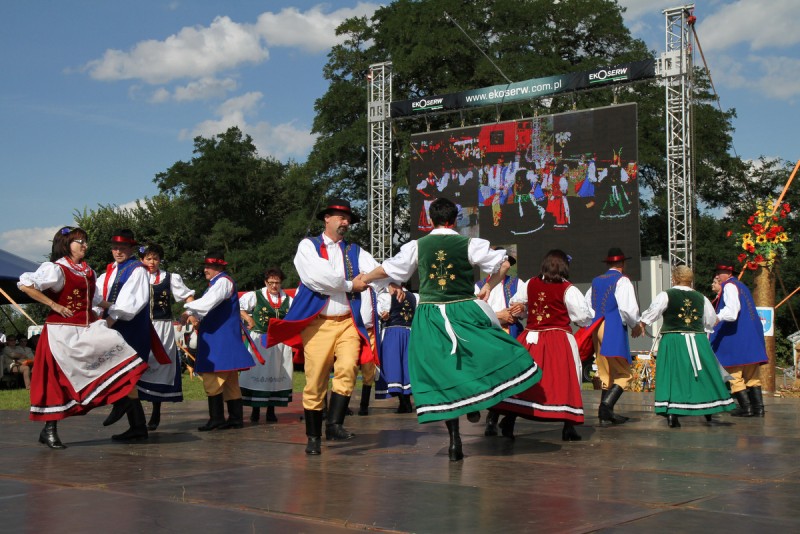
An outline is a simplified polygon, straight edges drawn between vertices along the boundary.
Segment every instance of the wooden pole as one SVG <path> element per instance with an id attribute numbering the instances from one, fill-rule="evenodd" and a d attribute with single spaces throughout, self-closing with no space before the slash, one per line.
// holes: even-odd
<path id="1" fill-rule="evenodd" d="M 39 325 L 22 309 L 20 305 L 15 302 L 7 292 L 0 288 L 0 293 L 25 317 L 35 326 Z"/>
<path id="2" fill-rule="evenodd" d="M 798 160 L 792 172 L 779 197 L 773 206 L 772 214 L 774 214 L 779 206 L 787 191 L 797 172 L 800 167 L 800 160 Z"/>
<path id="3" fill-rule="evenodd" d="M 756 306 L 775 308 L 775 273 L 770 269 L 764 266 L 759 266 L 755 273 L 753 296 Z M 766 348 L 768 359 L 768 363 L 760 367 L 762 386 L 765 392 L 775 392 L 775 335 L 765 337 Z"/>
<path id="4" fill-rule="evenodd" d="M 776 310 L 792 297 L 793 295 L 799 291 L 800 291 L 800 286 L 793 291 L 793 292 L 788 295 L 779 303 L 774 306 Z"/>

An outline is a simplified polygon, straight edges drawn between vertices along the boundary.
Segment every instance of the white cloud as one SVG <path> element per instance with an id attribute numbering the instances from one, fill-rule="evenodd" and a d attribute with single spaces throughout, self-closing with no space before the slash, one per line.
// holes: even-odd
<path id="1" fill-rule="evenodd" d="M 315 6 L 303 13 L 295 8 L 286 8 L 277 13 L 269 12 L 262 13 L 258 18 L 256 25 L 258 32 L 270 46 L 298 47 L 312 53 L 324 51 L 341 42 L 342 38 L 337 36 L 335 32 L 337 26 L 342 23 L 345 19 L 364 16 L 371 16 L 379 6 L 372 3 L 359 3 L 353 8 L 343 8 L 327 13 L 323 12 L 324 5 Z"/>
<path id="2" fill-rule="evenodd" d="M 797 17 L 800 12 L 796 0 L 772 0 L 766 3 L 749 0 L 738 0 L 721 6 L 717 10 L 698 21 L 697 32 L 700 37 L 701 44 L 706 51 L 724 50 L 734 45 L 744 44 L 751 50 L 760 50 L 771 47 L 784 48 L 800 43 L 800 34 L 796 30 Z"/>
<path id="3" fill-rule="evenodd" d="M 151 95 L 149 99 L 150 103 L 164 103 L 170 101 L 181 102 L 185 102 L 223 98 L 230 92 L 234 91 L 238 88 L 238 84 L 236 80 L 232 78 L 219 79 L 211 77 L 205 77 L 197 80 L 192 81 L 185 85 L 176 87 L 173 92 L 163 87 L 157 88 Z"/>
<path id="4" fill-rule="evenodd" d="M 44 261 L 49 257 L 52 247 L 52 238 L 61 226 L 54 227 L 41 227 L 10 230 L 0 233 L 0 248 L 27 259 L 38 263 Z"/>
<path id="5" fill-rule="evenodd" d="M 191 130 L 182 130 L 180 137 L 186 139 L 202 136 L 207 138 L 211 138 L 233 126 L 237 126 L 245 133 L 251 136 L 260 156 L 271 156 L 280 161 L 284 161 L 289 158 L 298 159 L 304 158 L 312 147 L 316 137 L 310 133 L 310 130 L 297 127 L 294 121 L 288 123 L 273 125 L 264 121 L 248 124 L 246 116 L 253 114 L 259 107 L 263 94 L 259 92 L 253 92 L 227 100 L 215 110 L 220 119 L 214 120 L 207 120 L 200 123 Z"/>

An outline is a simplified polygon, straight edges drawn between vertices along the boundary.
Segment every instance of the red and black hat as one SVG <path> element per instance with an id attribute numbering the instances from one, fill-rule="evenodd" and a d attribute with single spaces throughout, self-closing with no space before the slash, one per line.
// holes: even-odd
<path id="1" fill-rule="evenodd" d="M 325 216 L 334 212 L 342 212 L 350 215 L 351 223 L 356 223 L 360 221 L 360 219 L 356 213 L 352 211 L 349 201 L 339 198 L 334 197 L 334 198 L 329 199 L 327 207 L 321 211 L 316 215 L 317 219 L 324 221 Z"/>
<path id="2" fill-rule="evenodd" d="M 720 262 L 715 266 L 715 273 L 727 272 L 732 273 L 736 270 L 734 268 L 732 263 L 728 263 Z"/>
<path id="3" fill-rule="evenodd" d="M 606 263 L 616 263 L 622 261 L 632 259 L 632 257 L 627 256 L 623 253 L 622 248 L 614 247 L 609 249 L 608 253 L 606 258 L 602 261 Z"/>
<path id="4" fill-rule="evenodd" d="M 205 265 L 210 265 L 222 268 L 226 267 L 228 264 L 224 258 L 224 253 L 220 251 L 209 251 L 205 256 L 203 263 Z"/>
<path id="5" fill-rule="evenodd" d="M 111 238 L 111 244 L 122 244 L 131 246 L 135 246 L 138 244 L 134 238 L 134 234 L 131 230 L 127 229 L 120 229 L 115 231 Z"/>

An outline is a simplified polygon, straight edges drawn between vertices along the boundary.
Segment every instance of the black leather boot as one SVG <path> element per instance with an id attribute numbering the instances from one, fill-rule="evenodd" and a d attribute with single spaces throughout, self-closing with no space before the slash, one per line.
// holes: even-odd
<path id="1" fill-rule="evenodd" d="M 367 416 L 369 413 L 369 406 L 370 398 L 372 387 L 371 385 L 362 385 L 362 390 L 361 394 L 360 405 L 358 413 L 359 416 Z"/>
<path id="2" fill-rule="evenodd" d="M 459 418 L 451 419 L 445 421 L 448 430 L 450 441 L 448 452 L 449 458 L 453 462 L 462 460 L 464 456 L 462 449 L 462 444 L 459 431 Z"/>
<path id="3" fill-rule="evenodd" d="M 252 407 L 252 409 L 250 417 L 250 421 L 253 423 L 257 423 L 260 419 L 260 407 Z"/>
<path id="4" fill-rule="evenodd" d="M 629 418 L 614 414 L 614 406 L 621 396 L 624 391 L 619 385 L 614 384 L 605 395 L 603 399 L 601 395 L 601 402 L 599 408 L 599 415 L 600 423 L 622 424 L 626 422 Z"/>
<path id="5" fill-rule="evenodd" d="M 224 415 L 224 403 L 222 394 L 221 393 L 217 395 L 208 397 L 209 414 L 210 418 L 206 424 L 198 428 L 199 431 L 210 431 L 216 429 L 223 429 L 227 424 Z"/>
<path id="6" fill-rule="evenodd" d="M 471 423 L 476 423 L 480 421 L 480 412 L 478 411 L 474 411 L 466 414 L 466 416 L 467 420 Z"/>
<path id="7" fill-rule="evenodd" d="M 515 422 L 517 417 L 516 415 L 505 415 L 498 425 L 501 431 L 502 436 L 513 440 L 515 439 L 514 430 L 515 426 Z"/>
<path id="8" fill-rule="evenodd" d="M 103 422 L 103 426 L 109 426 L 120 420 L 127 412 L 131 405 L 131 399 L 128 397 L 124 397 L 113 403 L 112 410 Z"/>
<path id="9" fill-rule="evenodd" d="M 581 436 L 577 432 L 572 422 L 565 421 L 562 431 L 562 441 L 581 441 Z"/>
<path id="10" fill-rule="evenodd" d="M 273 406 L 268 406 L 267 409 L 267 413 L 265 418 L 266 422 L 271 423 L 277 422 L 278 420 L 275 413 L 275 407 Z"/>
<path id="11" fill-rule="evenodd" d="M 157 429 L 160 423 L 161 409 L 161 401 L 152 401 L 152 410 L 151 414 L 150 419 L 147 424 L 148 431 L 153 431 Z"/>
<path id="12" fill-rule="evenodd" d="M 681 426 L 678 416 L 674 414 L 667 414 L 667 418 L 668 426 L 671 428 L 680 428 Z"/>
<path id="13" fill-rule="evenodd" d="M 498 435 L 497 428 L 497 424 L 499 419 L 499 415 L 497 412 L 489 411 L 487 415 L 486 421 L 486 425 L 484 435 L 488 437 Z"/>
<path id="14" fill-rule="evenodd" d="M 754 415 L 751 403 L 750 404 L 749 396 L 746 390 L 742 390 L 732 394 L 732 397 L 739 403 L 739 407 L 731 411 L 729 415 L 736 417 L 751 417 Z"/>
<path id="15" fill-rule="evenodd" d="M 243 428 L 243 400 L 240 398 L 227 401 L 228 415 L 227 423 L 225 428 L 230 429 L 239 429 Z"/>
<path id="16" fill-rule="evenodd" d="M 112 435 L 112 440 L 126 442 L 142 440 L 148 439 L 147 421 L 144 412 L 142 404 L 139 399 L 131 400 L 131 405 L 127 412 L 128 421 L 130 426 L 129 429 L 121 434 Z"/>
<path id="17" fill-rule="evenodd" d="M 347 430 L 342 426 L 350 397 L 341 395 L 333 392 L 332 391 L 328 408 L 328 413 L 326 425 L 326 439 L 331 440 L 347 440 L 356 436 Z"/>
<path id="18" fill-rule="evenodd" d="M 304 410 L 304 415 L 306 427 L 306 433 L 308 440 L 305 451 L 307 455 L 321 455 L 321 437 L 323 414 L 322 410 Z"/>
<path id="19" fill-rule="evenodd" d="M 748 396 L 751 403 L 752 408 L 753 416 L 758 417 L 764 417 L 765 411 L 763 402 L 762 387 L 760 386 L 755 386 L 747 389 Z"/>
<path id="20" fill-rule="evenodd" d="M 64 449 L 67 447 L 61 442 L 57 432 L 57 421 L 47 421 L 43 429 L 40 431 L 39 442 L 46 445 L 52 449 Z"/>

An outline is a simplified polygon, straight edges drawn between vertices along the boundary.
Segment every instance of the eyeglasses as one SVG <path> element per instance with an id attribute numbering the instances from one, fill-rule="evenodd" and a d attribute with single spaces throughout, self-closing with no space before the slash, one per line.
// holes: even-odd
<path id="1" fill-rule="evenodd" d="M 71 241 L 80 245 L 83 245 L 88 246 L 88 241 L 83 239 L 75 239 Z"/>
<path id="2" fill-rule="evenodd" d="M 267 281 L 266 284 L 269 285 L 280 285 L 281 283 L 281 281 Z"/>

